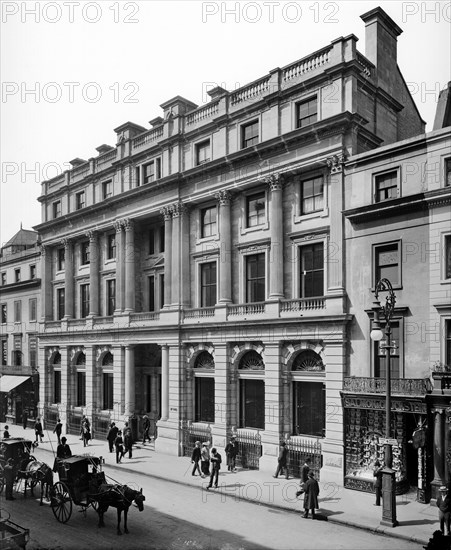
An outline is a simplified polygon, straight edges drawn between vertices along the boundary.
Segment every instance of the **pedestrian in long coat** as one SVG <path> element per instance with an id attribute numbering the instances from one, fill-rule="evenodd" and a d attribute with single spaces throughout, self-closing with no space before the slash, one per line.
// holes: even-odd
<path id="1" fill-rule="evenodd" d="M 443 534 L 445 534 L 445 524 L 446 526 L 446 535 L 450 535 L 451 511 L 451 497 L 449 496 L 449 492 L 446 486 L 441 486 L 439 490 L 439 495 L 436 504 L 439 509 L 439 513 L 440 529 Z"/>
<path id="2" fill-rule="evenodd" d="M 61 443 L 62 424 L 60 419 L 58 418 L 56 425 L 53 431 L 57 436 L 57 442 L 59 446 Z"/>
<path id="3" fill-rule="evenodd" d="M 278 458 L 278 464 L 277 469 L 274 476 L 272 477 L 277 478 L 279 474 L 279 473 L 283 475 L 283 470 L 285 470 L 285 475 L 287 480 L 289 478 L 288 467 L 287 468 L 288 450 L 285 442 L 281 442 L 280 447 Z"/>
<path id="4" fill-rule="evenodd" d="M 107 439 L 109 446 L 109 451 L 111 454 L 114 450 L 114 443 L 119 431 L 117 426 L 116 426 L 114 422 L 112 422 L 110 426 L 109 430 L 107 434 Z"/>
<path id="5" fill-rule="evenodd" d="M 210 476 L 210 467 L 209 469 L 210 459 L 209 444 L 210 443 L 206 442 L 202 444 L 201 455 L 201 469 L 202 473 L 206 476 Z"/>
<path id="6" fill-rule="evenodd" d="M 375 479 L 374 485 L 375 489 L 376 499 L 375 506 L 381 506 L 382 482 L 382 471 L 383 467 L 379 461 L 380 460 L 375 460 L 374 466 L 373 475 Z"/>
<path id="7" fill-rule="evenodd" d="M 200 441 L 196 441 L 195 446 L 192 452 L 191 461 L 194 464 L 192 472 L 192 476 L 195 476 L 196 472 L 197 470 L 203 479 L 205 476 L 201 471 L 199 467 L 199 462 L 201 459 L 201 445 Z"/>
<path id="8" fill-rule="evenodd" d="M 129 452 L 128 453 L 128 458 L 132 459 L 132 454 L 133 438 L 131 429 L 129 426 L 128 422 L 125 422 L 124 431 L 123 430 L 124 441 L 124 445 L 125 453 Z"/>
<path id="9" fill-rule="evenodd" d="M 150 421 L 148 416 L 144 414 L 143 419 L 142 427 L 143 431 L 143 445 L 145 444 L 147 439 L 151 443 L 151 439 L 149 434 L 150 426 Z"/>
<path id="10" fill-rule="evenodd" d="M 23 430 L 27 428 L 28 418 L 28 414 L 27 410 L 23 410 L 22 417 Z"/>
<path id="11" fill-rule="evenodd" d="M 236 457 L 238 454 L 238 445 L 236 441 L 235 437 L 232 437 L 228 443 L 225 448 L 225 452 L 227 457 L 227 461 L 228 471 L 236 472 Z"/>
<path id="12" fill-rule="evenodd" d="M 38 441 L 38 436 L 40 439 L 41 444 L 43 441 L 43 428 L 39 418 L 37 418 L 35 423 L 34 430 L 35 428 L 36 444 Z"/>
<path id="13" fill-rule="evenodd" d="M 319 508 L 318 500 L 318 496 L 320 491 L 318 482 L 316 480 L 312 471 L 310 471 L 308 475 L 309 479 L 304 486 L 304 513 L 303 517 L 308 519 L 309 510 L 313 511 L 312 512 L 312 519 L 315 519 L 315 509 Z"/>

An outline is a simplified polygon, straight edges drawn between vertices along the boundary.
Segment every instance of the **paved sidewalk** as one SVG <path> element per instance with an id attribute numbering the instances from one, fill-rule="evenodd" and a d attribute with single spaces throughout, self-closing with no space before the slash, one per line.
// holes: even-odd
<path id="1" fill-rule="evenodd" d="M 397 496 L 397 518 L 400 524 L 394 528 L 380 525 L 383 508 L 374 506 L 375 497 L 371 494 L 349 490 L 331 483 L 320 483 L 320 514 L 329 521 L 343 524 L 377 533 L 409 540 L 425 546 L 435 530 L 439 528 L 437 507 L 426 504 L 420 504 L 408 495 Z M 113 479 L 121 470 L 129 474 L 135 472 L 181 484 L 205 488 L 208 480 L 191 475 L 192 466 L 189 457 L 179 457 L 155 452 L 153 443 L 144 446 L 140 443 L 133 446 L 133 459 L 124 458 L 120 464 L 115 464 L 115 453 L 109 454 L 107 441 L 94 439 L 85 448 L 77 436 L 66 435 L 73 454 L 82 454 L 86 453 L 105 457 L 105 473 Z M 303 511 L 303 501 L 294 496 L 299 484 L 299 479 L 274 478 L 268 473 L 255 470 L 239 470 L 236 474 L 226 471 L 224 450 L 219 448 L 223 461 L 222 468 L 219 479 L 219 488 L 210 490 L 211 493 L 219 493 L 218 498 L 233 497 L 298 513 Z M 56 452 L 56 438 L 54 434 L 45 432 L 44 442 L 35 450 L 35 456 L 53 466 L 53 452 Z M 34 440 L 34 431 L 30 429 L 24 430 L 19 426 L 10 426 L 11 437 L 25 437 Z M 121 476 L 120 481 L 126 481 L 126 476 Z M 301 521 L 312 521 L 299 518 Z"/>

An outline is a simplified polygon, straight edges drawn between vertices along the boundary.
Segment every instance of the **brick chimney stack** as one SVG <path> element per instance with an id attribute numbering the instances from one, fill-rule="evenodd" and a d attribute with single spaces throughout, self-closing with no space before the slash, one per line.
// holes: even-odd
<path id="1" fill-rule="evenodd" d="M 365 23 L 366 27 L 365 32 L 365 56 L 376 66 L 379 84 L 387 91 L 391 91 L 396 78 L 397 68 L 397 38 L 403 31 L 387 14 L 382 8 L 377 7 L 360 16 Z"/>

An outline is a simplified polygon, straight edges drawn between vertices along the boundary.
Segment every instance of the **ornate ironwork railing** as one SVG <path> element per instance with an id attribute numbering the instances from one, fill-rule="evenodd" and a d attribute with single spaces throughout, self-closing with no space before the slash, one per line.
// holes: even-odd
<path id="1" fill-rule="evenodd" d="M 313 470 L 316 480 L 319 481 L 320 477 L 320 471 L 322 464 L 321 444 L 319 440 L 315 441 L 311 441 L 295 437 L 291 437 L 286 441 L 288 450 L 288 469 L 290 475 L 296 478 L 301 478 L 301 471 L 306 459 L 309 458 L 311 459 L 310 469 Z"/>
<path id="2" fill-rule="evenodd" d="M 69 409 L 67 415 L 67 433 L 74 435 L 79 435 L 81 428 L 82 412 L 77 410 L 77 411 Z"/>
<path id="3" fill-rule="evenodd" d="M 386 394 L 386 378 L 354 377 L 346 377 L 344 380 L 343 390 L 355 393 L 363 393 Z M 391 379 L 391 394 L 398 395 L 409 395 L 422 396 L 428 392 L 429 388 L 427 380 L 423 379 Z"/>
<path id="4" fill-rule="evenodd" d="M 100 438 L 101 435 L 105 439 L 109 429 L 111 421 L 111 414 L 106 415 L 105 413 L 92 413 L 92 431 L 96 438 Z"/>
<path id="5" fill-rule="evenodd" d="M 183 456 L 191 456 L 196 441 L 207 442 L 207 441 L 212 442 L 212 434 L 210 425 L 204 425 L 192 424 L 187 421 L 182 421 L 182 434 Z"/>
<path id="6" fill-rule="evenodd" d="M 46 431 L 51 431 L 55 428 L 57 421 L 59 417 L 59 412 L 57 407 L 53 407 L 46 404 L 44 407 L 44 425 Z"/>
<path id="7" fill-rule="evenodd" d="M 259 470 L 259 460 L 262 455 L 261 433 L 250 430 L 245 430 L 239 429 L 236 434 L 236 438 L 238 445 L 238 454 L 236 460 L 237 464 L 243 468 Z"/>

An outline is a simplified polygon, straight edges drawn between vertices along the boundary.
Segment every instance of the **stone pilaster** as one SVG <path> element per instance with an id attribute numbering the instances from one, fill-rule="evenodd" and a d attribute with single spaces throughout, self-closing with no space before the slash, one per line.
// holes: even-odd
<path id="1" fill-rule="evenodd" d="M 65 249 L 65 319 L 70 319 L 74 317 L 75 308 L 74 299 L 74 265 L 75 261 L 74 246 L 73 242 L 68 239 L 63 239 L 62 243 Z"/>
<path id="2" fill-rule="evenodd" d="M 124 259 L 125 267 L 125 310 L 128 312 L 134 312 L 135 308 L 135 256 L 134 233 L 134 225 L 133 221 L 129 219 L 124 219 L 125 239 L 125 255 Z"/>
<path id="3" fill-rule="evenodd" d="M 116 232 L 116 306 L 115 313 L 121 313 L 124 308 L 124 294 L 125 288 L 124 265 L 124 233 L 121 221 L 116 221 L 114 225 Z"/>
<path id="4" fill-rule="evenodd" d="M 232 268 L 231 247 L 231 202 L 232 194 L 227 190 L 220 190 L 215 196 L 219 203 L 219 229 L 220 245 L 219 270 L 219 303 L 232 303 L 231 273 Z"/>
<path id="5" fill-rule="evenodd" d="M 169 307 L 172 302 L 171 294 L 172 282 L 172 208 L 167 206 L 161 209 L 160 212 L 163 215 L 165 224 L 165 241 L 164 264 L 165 277 L 164 300 L 164 307 Z"/>
<path id="6" fill-rule="evenodd" d="M 187 213 L 183 203 L 175 203 L 172 207 L 172 261 L 171 266 L 172 270 L 171 285 L 171 293 L 172 305 L 177 307 L 181 305 L 185 298 L 183 289 L 187 283 L 186 278 L 189 282 L 189 231 L 187 236 L 182 236 L 182 228 L 186 230 L 187 225 L 186 220 Z"/>
<path id="7" fill-rule="evenodd" d="M 89 316 L 99 316 L 99 266 L 100 266 L 99 249 L 98 236 L 96 231 L 90 231 L 85 235 L 89 238 L 90 262 L 90 307 Z"/>
<path id="8" fill-rule="evenodd" d="M 161 382 L 161 396 L 162 404 L 161 408 L 162 414 L 162 420 L 167 420 L 169 416 L 169 345 L 161 345 L 161 364 L 162 375 Z"/>
<path id="9" fill-rule="evenodd" d="M 341 295 L 344 291 L 343 268 L 344 249 L 343 228 L 344 222 L 342 212 L 344 209 L 344 181 L 343 164 L 345 160 L 345 153 L 339 153 L 327 159 L 327 165 L 330 171 L 329 180 L 329 192 L 330 218 L 330 237 L 328 243 L 329 250 L 325 253 L 328 260 L 328 282 L 327 280 L 328 293 L 334 292 Z"/>
<path id="10" fill-rule="evenodd" d="M 116 422 L 120 420 L 124 412 L 125 404 L 124 390 L 125 386 L 125 371 L 124 348 L 120 345 L 113 345 L 114 368 L 113 373 L 113 420 Z"/>
<path id="11" fill-rule="evenodd" d="M 225 447 L 229 435 L 228 430 L 229 428 L 228 423 L 230 403 L 230 399 L 228 375 L 228 361 L 227 344 L 215 345 L 214 355 L 215 367 L 214 375 L 215 383 L 215 420 L 212 433 L 214 439 L 215 445 L 221 448 Z"/>
<path id="12" fill-rule="evenodd" d="M 73 370 L 71 365 L 70 350 L 67 346 L 62 346 L 59 351 L 61 356 L 61 402 L 67 406 L 73 406 L 74 404 L 72 396 L 73 378 Z"/>
<path id="13" fill-rule="evenodd" d="M 41 321 L 46 322 L 44 321 L 53 319 L 53 299 L 52 286 L 51 282 L 53 277 L 52 270 L 52 255 L 55 251 L 48 246 L 41 245 L 41 299 Z"/>
<path id="14" fill-rule="evenodd" d="M 275 466 L 277 463 L 277 458 L 281 436 L 282 422 L 282 411 L 280 406 L 282 393 L 282 377 L 280 372 L 281 356 L 279 342 L 274 343 L 265 344 L 264 356 L 265 366 L 265 428 L 262 439 L 263 453 L 259 463 L 260 469 L 267 472 L 275 471 Z"/>
<path id="15" fill-rule="evenodd" d="M 282 191 L 283 179 L 282 175 L 276 174 L 270 176 L 265 180 L 270 190 L 269 213 L 271 242 L 270 261 L 269 299 L 278 299 L 284 297 L 283 288 L 283 221 L 282 198 Z"/>
<path id="16" fill-rule="evenodd" d="M 444 424 L 445 426 L 444 410 L 438 408 L 432 410 L 434 417 L 434 437 L 433 446 L 434 468 L 434 478 L 431 484 L 437 488 L 443 484 L 444 478 L 445 450 L 444 452 Z M 434 491 L 438 496 L 438 490 Z"/>
<path id="17" fill-rule="evenodd" d="M 86 345 L 84 351 L 86 359 L 86 408 L 88 416 L 92 416 L 92 414 L 97 408 L 101 407 L 101 403 L 98 402 L 96 398 L 96 389 L 99 383 L 97 375 L 96 360 L 96 351 L 94 346 L 90 345 Z"/>
<path id="18" fill-rule="evenodd" d="M 135 372 L 134 349 L 134 345 L 126 345 L 125 348 L 125 407 L 124 414 L 126 418 L 134 414 L 135 410 Z"/>

